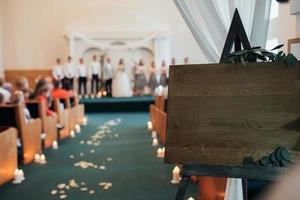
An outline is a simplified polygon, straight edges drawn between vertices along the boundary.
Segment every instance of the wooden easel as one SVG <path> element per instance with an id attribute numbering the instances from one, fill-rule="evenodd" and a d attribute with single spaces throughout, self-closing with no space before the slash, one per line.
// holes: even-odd
<path id="1" fill-rule="evenodd" d="M 262 177 L 266 177 L 268 180 L 273 178 L 278 174 L 278 170 L 271 171 L 265 171 L 265 169 L 258 170 L 252 167 L 236 166 L 235 167 L 223 166 L 192 164 L 184 164 L 181 171 L 182 179 L 179 185 L 175 200 L 183 200 L 190 180 L 190 176 L 204 176 L 223 177 L 238 178 L 242 178 L 244 200 L 247 200 L 247 177 L 251 178 L 248 173 L 255 174 L 256 178 L 258 173 Z M 250 43 L 245 30 L 241 19 L 239 14 L 238 9 L 235 9 L 234 15 L 231 24 L 221 56 L 220 62 L 230 54 L 234 45 L 235 52 L 236 51 L 242 50 L 242 46 L 245 49 L 250 49 L 251 47 Z"/>
<path id="2" fill-rule="evenodd" d="M 247 178 L 252 179 L 258 179 L 258 176 L 262 180 L 276 180 L 279 174 L 285 171 L 279 168 L 263 167 L 257 166 L 230 166 L 218 165 L 220 166 L 212 165 L 188 164 L 184 164 L 181 171 L 182 179 L 179 185 L 176 196 L 175 200 L 183 200 L 190 180 L 190 176 L 207 176 L 220 177 L 239 178 L 243 178 L 243 183 L 247 182 Z M 246 191 L 247 185 L 243 185 L 243 193 L 244 199 L 247 199 L 247 189 Z"/>

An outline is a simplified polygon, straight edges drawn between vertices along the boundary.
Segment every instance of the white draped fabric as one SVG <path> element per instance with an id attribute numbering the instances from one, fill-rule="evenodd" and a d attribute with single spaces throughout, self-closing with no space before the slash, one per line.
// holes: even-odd
<path id="1" fill-rule="evenodd" d="M 230 25 L 235 8 L 238 9 L 246 31 L 252 45 L 253 46 L 265 46 L 268 32 L 269 17 L 271 5 L 271 0 L 266 0 L 262 1 L 258 0 L 174 0 L 178 8 L 206 57 L 208 62 L 219 62 L 219 61 Z"/>

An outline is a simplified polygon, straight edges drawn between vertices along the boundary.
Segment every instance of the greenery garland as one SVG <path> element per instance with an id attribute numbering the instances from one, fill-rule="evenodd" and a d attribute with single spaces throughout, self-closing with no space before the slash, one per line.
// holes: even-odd
<path id="1" fill-rule="evenodd" d="M 260 62 L 258 61 L 265 62 L 280 62 L 284 63 L 289 67 L 293 66 L 297 63 L 297 58 L 292 54 L 287 54 L 282 51 L 280 51 L 277 53 L 272 52 L 283 47 L 285 45 L 281 44 L 270 50 L 267 50 L 260 47 L 254 47 L 250 49 L 247 49 L 234 52 L 229 55 L 220 61 L 223 63 L 242 63 L 246 68 L 246 63 L 253 62 Z"/>

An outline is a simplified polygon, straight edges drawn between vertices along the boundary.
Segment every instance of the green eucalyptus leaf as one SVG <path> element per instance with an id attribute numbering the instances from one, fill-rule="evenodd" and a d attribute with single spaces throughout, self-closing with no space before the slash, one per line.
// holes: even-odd
<path id="1" fill-rule="evenodd" d="M 271 51 L 273 51 L 281 48 L 285 45 L 283 44 L 281 44 L 277 46 L 270 50 Z"/>
<path id="2" fill-rule="evenodd" d="M 297 58 L 292 54 L 288 54 L 286 57 L 285 62 L 288 66 L 289 67 L 290 67 L 294 66 L 297 62 Z"/>
<path id="3" fill-rule="evenodd" d="M 234 52 L 230 55 L 242 55 L 248 52 L 250 50 L 242 50 Z"/>
<path id="4" fill-rule="evenodd" d="M 243 56 L 239 57 L 241 58 L 241 62 L 244 67 L 246 67 L 246 62 Z"/>

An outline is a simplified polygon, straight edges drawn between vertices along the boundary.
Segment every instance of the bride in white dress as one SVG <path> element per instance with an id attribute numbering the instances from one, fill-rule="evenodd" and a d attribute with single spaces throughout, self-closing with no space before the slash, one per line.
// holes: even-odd
<path id="1" fill-rule="evenodd" d="M 120 59 L 118 66 L 117 66 L 115 78 L 113 79 L 112 86 L 112 96 L 115 97 L 131 97 L 132 95 L 132 90 L 130 84 L 130 83 L 126 70 L 123 59 Z"/>

